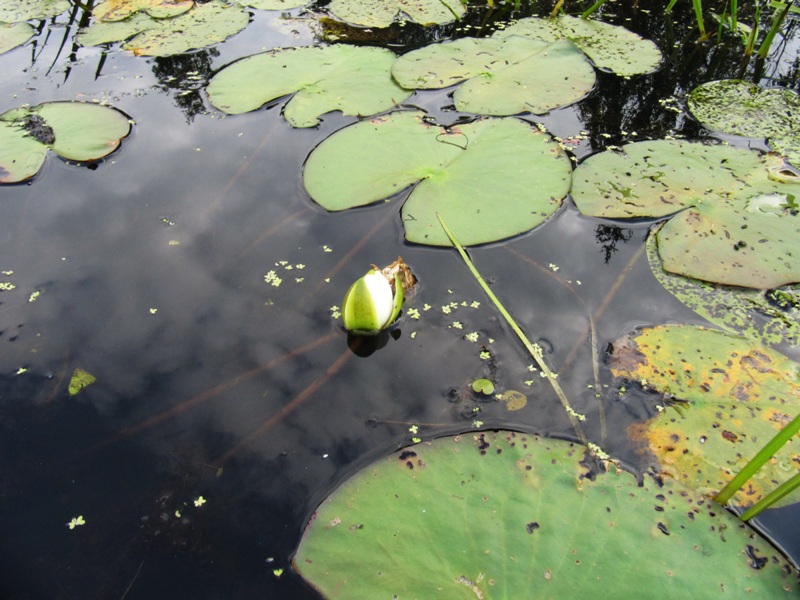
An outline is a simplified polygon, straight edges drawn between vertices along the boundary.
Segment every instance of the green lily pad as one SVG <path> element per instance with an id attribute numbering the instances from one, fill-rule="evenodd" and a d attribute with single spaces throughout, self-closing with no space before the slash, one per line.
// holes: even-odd
<path id="1" fill-rule="evenodd" d="M 410 242 L 441 246 L 451 245 L 436 215 L 440 213 L 461 243 L 471 245 L 492 242 L 525 232 L 542 223 L 558 209 L 569 188 L 571 175 L 571 164 L 563 149 L 549 136 L 526 122 L 513 118 L 482 119 L 471 123 L 447 128 L 426 122 L 424 112 L 412 111 L 378 117 L 344 128 L 323 141 L 309 156 L 304 171 L 304 184 L 311 198 L 331 212 L 365 205 L 388 198 L 410 186 L 415 185 L 401 212 L 406 238 Z"/>
<path id="2" fill-rule="evenodd" d="M 739 80 L 723 80 L 705 83 L 692 90 L 688 97 L 688 107 L 692 114 L 707 128 L 724 133 L 754 138 L 766 138 L 771 148 L 783 155 L 800 167 L 800 95 L 789 89 L 779 88 L 763 89 L 756 85 Z"/>
<path id="3" fill-rule="evenodd" d="M 707 320 L 728 331 L 739 334 L 758 343 L 771 346 L 786 344 L 792 346 L 800 345 L 800 286 L 795 285 L 768 291 L 722 285 L 682 276 L 664 270 L 657 249 L 656 236 L 649 235 L 646 244 L 647 257 L 651 271 L 662 286 L 685 305 Z"/>
<path id="4" fill-rule="evenodd" d="M 261 10 L 288 10 L 304 6 L 310 4 L 311 0 L 237 0 L 237 3 L 243 6 L 246 6 Z"/>
<path id="5" fill-rule="evenodd" d="M 608 471 L 582 466 L 583 448 L 564 442 L 505 430 L 444 438 L 406 448 L 366 468 L 347 481 L 322 504 L 307 527 L 293 562 L 295 569 L 327 598 L 430 598 L 465 599 L 521 598 L 642 597 L 642 590 L 657 590 L 661 598 L 695 597 L 699 590 L 722 590 L 733 597 L 790 597 L 798 591 L 798 574 L 779 553 L 728 512 L 672 480 L 659 484 L 646 477 L 641 486 L 634 476 L 611 465 Z"/>
<path id="6" fill-rule="evenodd" d="M 689 403 L 679 411 L 666 410 L 640 428 L 634 428 L 634 434 L 646 440 L 660 462 L 662 469 L 688 486 L 708 495 L 714 495 L 784 426 L 800 411 L 800 365 L 777 352 L 730 333 L 686 325 L 666 325 L 644 329 L 615 342 L 610 362 L 613 375 L 641 382 L 645 389 L 667 394 Z M 797 436 L 776 454 L 776 458 L 762 468 L 750 482 L 734 498 L 740 505 L 751 505 L 795 473 L 800 462 L 800 436 Z M 781 505 L 800 501 L 800 489 L 782 499 Z"/>
<path id="7" fill-rule="evenodd" d="M 694 278 L 737 286 L 770 289 L 800 281 L 800 257 L 796 241 L 800 230 L 797 202 L 800 197 L 800 177 L 782 176 L 782 181 L 774 181 L 770 167 L 771 156 L 762 160 L 754 153 L 721 145 L 707 145 L 682 141 L 650 141 L 625 145 L 621 152 L 607 151 L 588 158 L 575 171 L 572 194 L 580 211 L 587 215 L 611 218 L 660 217 L 678 213 L 658 232 L 658 248 L 665 270 Z"/>
<path id="8" fill-rule="evenodd" d="M 476 379 L 472 384 L 472 389 L 477 393 L 485 395 L 491 395 L 494 391 L 494 385 L 492 381 L 488 379 L 484 378 Z"/>
<path id="9" fill-rule="evenodd" d="M 0 23 L 15 23 L 37 19 L 46 19 L 57 16 L 61 14 L 70 8 L 71 4 L 69 0 L 6 0 L 0 2 Z"/>
<path id="10" fill-rule="evenodd" d="M 333 0 L 327 7 L 329 12 L 338 19 L 354 25 L 379 28 L 388 27 L 398 18 L 404 18 L 422 25 L 428 25 L 449 23 L 459 19 L 464 15 L 465 11 L 464 5 L 458 0 Z"/>
<path id="11" fill-rule="evenodd" d="M 90 103 L 70 102 L 50 102 L 27 108 L 14 109 L 0 115 L 0 182 L 11 183 L 22 181 L 35 175 L 41 167 L 49 147 L 65 159 L 83 162 L 95 161 L 104 157 L 114 151 L 129 132 L 131 125 L 127 116 L 115 109 Z"/>
<path id="12" fill-rule="evenodd" d="M 33 27 L 27 23 L 21 22 L 17 23 L 0 23 L 0 55 L 23 44 L 33 37 L 35 31 Z"/>
<path id="13" fill-rule="evenodd" d="M 194 0 L 102 0 L 93 9 L 92 16 L 101 21 L 119 21 L 127 18 L 138 12 L 146 13 L 154 18 L 162 19 L 175 17 L 190 10 L 194 5 Z"/>
<path id="14" fill-rule="evenodd" d="M 659 66 L 662 58 L 660 50 L 652 41 L 644 39 L 623 27 L 588 19 L 583 19 L 566 15 L 562 15 L 554 19 L 524 18 L 492 35 L 496 38 L 504 38 L 510 36 L 519 35 L 548 42 L 553 42 L 566 39 L 576 45 L 598 68 L 612 72 L 622 76 L 629 76 L 654 72 Z"/>
<path id="15" fill-rule="evenodd" d="M 81 45 L 90 46 L 127 40 L 122 47 L 137 55 L 152 56 L 166 56 L 180 54 L 221 42 L 244 29 L 249 22 L 249 13 L 241 7 L 226 4 L 220 0 L 212 0 L 209 2 L 195 5 L 192 9 L 176 17 L 167 19 L 155 19 L 142 12 L 137 12 L 131 17 L 122 21 L 104 22 L 96 22 L 78 33 L 77 40 Z"/>
<path id="16" fill-rule="evenodd" d="M 570 41 L 559 41 L 552 44 L 519 36 L 501 38 L 462 38 L 455 41 L 431 45 L 401 56 L 392 67 L 392 74 L 402 87 L 432 89 L 445 87 L 465 81 L 454 93 L 455 106 L 459 111 L 495 115 L 512 115 L 528 111 L 539 114 L 574 103 L 587 95 L 594 86 L 596 79 L 594 69 L 584 56 Z"/>
<path id="17" fill-rule="evenodd" d="M 211 79 L 207 89 L 212 105 L 229 114 L 238 114 L 254 110 L 273 100 L 292 94 L 283 111 L 284 116 L 293 127 L 312 127 L 319 123 L 319 116 L 330 111 L 339 110 L 348 115 L 370 115 L 385 111 L 408 98 L 412 92 L 401 88 L 393 80 L 389 71 L 396 56 L 387 49 L 342 45 L 333 45 L 324 47 L 311 47 L 280 49 L 242 59 L 224 68 Z"/>
<path id="18" fill-rule="evenodd" d="M 95 376 L 82 369 L 75 369 L 72 376 L 68 387 L 69 395 L 71 396 L 76 395 L 89 385 L 93 384 L 96 380 Z"/>

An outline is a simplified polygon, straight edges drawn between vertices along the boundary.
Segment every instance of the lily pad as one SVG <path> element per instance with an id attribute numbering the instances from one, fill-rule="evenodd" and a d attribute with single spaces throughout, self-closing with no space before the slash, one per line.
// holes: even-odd
<path id="1" fill-rule="evenodd" d="M 168 19 L 155 19 L 144 13 L 138 12 L 123 21 L 107 22 L 96 22 L 79 32 L 77 38 L 78 42 L 85 46 L 91 46 L 127 40 L 122 47 L 137 55 L 152 56 L 166 56 L 183 53 L 221 42 L 244 29 L 249 22 L 249 13 L 241 7 L 226 4 L 220 0 L 212 0 L 209 2 L 195 5 L 192 9 L 176 17 Z"/>
<path id="2" fill-rule="evenodd" d="M 548 42 L 553 42 L 566 39 L 576 45 L 598 68 L 624 76 L 629 76 L 654 72 L 659 67 L 662 56 L 656 44 L 624 28 L 599 21 L 574 17 L 566 15 L 561 15 L 553 20 L 533 17 L 521 19 L 515 23 L 496 32 L 492 37 L 499 38 L 518 35 Z"/>
<path id="3" fill-rule="evenodd" d="M 17 23 L 0 23 L 0 55 L 23 44 L 33 37 L 35 31 L 33 27 L 27 23 L 21 22 Z"/>
<path id="4" fill-rule="evenodd" d="M 621 152 L 607 151 L 590 157 L 575 170 L 572 194 L 579 210 L 586 215 L 612 218 L 662 217 L 677 213 L 658 233 L 658 248 L 665 270 L 686 276 L 719 283 L 762 289 L 770 289 L 800 281 L 800 253 L 796 244 L 800 230 L 797 202 L 800 197 L 800 178 L 785 176 L 779 182 L 771 178 L 770 163 L 775 157 L 759 158 L 755 153 L 722 145 L 708 145 L 683 141 L 650 141 L 625 145 Z"/>
<path id="5" fill-rule="evenodd" d="M 304 171 L 304 184 L 311 198 L 331 212 L 365 205 L 388 198 L 413 185 L 413 189 L 401 212 L 406 238 L 410 242 L 440 246 L 452 245 L 435 214 L 440 213 L 461 243 L 471 245 L 492 242 L 525 232 L 542 223 L 558 209 L 569 188 L 571 175 L 571 164 L 563 149 L 547 134 L 516 118 L 489 118 L 447 128 L 426 122 L 424 112 L 410 111 L 378 117 L 344 128 L 323 141 L 309 156 Z"/>
<path id="6" fill-rule="evenodd" d="M 350 24 L 377 28 L 388 27 L 397 19 L 406 19 L 422 25 L 428 25 L 449 23 L 459 19 L 464 15 L 465 11 L 464 5 L 458 0 L 333 0 L 327 7 L 329 12 L 337 18 Z"/>
<path id="7" fill-rule="evenodd" d="M 27 108 L 14 109 L 0 115 L 0 183 L 13 183 L 26 180 L 35 175 L 43 164 L 48 147 L 65 159 L 83 162 L 95 161 L 106 156 L 115 150 L 130 130 L 129 118 L 121 112 L 112 108 L 90 103 L 70 102 L 50 102 Z"/>
<path id="8" fill-rule="evenodd" d="M 211 79 L 208 88 L 209 99 L 215 107 L 229 114 L 239 114 L 254 110 L 273 100 L 292 94 L 283 111 L 284 117 L 295 127 L 312 127 L 319 123 L 319 116 L 330 111 L 339 110 L 348 115 L 371 115 L 388 110 L 410 96 L 412 92 L 401 88 L 392 79 L 390 71 L 395 55 L 387 49 L 342 45 L 280 49 L 242 59 L 224 68 Z"/>
<path id="9" fill-rule="evenodd" d="M 583 448 L 564 442 L 505 430 L 444 438 L 406 448 L 360 471 L 320 506 L 305 532 L 292 566 L 327 598 L 446 598 L 450 599 L 624 597 L 641 597 L 642 590 L 657 589 L 663 598 L 686 598 L 704 590 L 725 590 L 726 596 L 789 597 L 798 590 L 798 573 L 770 546 L 728 512 L 670 479 L 659 485 L 647 477 L 641 486 L 633 475 L 613 467 L 591 470 L 581 462 Z"/>
<path id="10" fill-rule="evenodd" d="M 143 12 L 153 17 L 162 19 L 174 17 L 186 12 L 194 6 L 194 0 L 102 0 L 93 9 L 92 16 L 101 21 L 119 21 L 127 18 L 138 12 Z"/>
<path id="11" fill-rule="evenodd" d="M 0 23 L 15 23 L 37 19 L 46 19 L 57 16 L 61 14 L 70 8 L 71 4 L 69 0 L 7 0 L 0 3 Z"/>
<path id="12" fill-rule="evenodd" d="M 766 138 L 771 148 L 785 156 L 796 165 L 800 167 L 800 95 L 790 89 L 780 88 L 763 89 L 756 85 L 739 80 L 723 80 L 705 83 L 692 90 L 688 97 L 688 107 L 691 112 L 705 127 L 723 133 L 755 138 Z"/>
<path id="13" fill-rule="evenodd" d="M 767 291 L 716 284 L 678 275 L 663 269 L 657 248 L 656 236 L 649 235 L 646 244 L 647 257 L 651 271 L 662 286 L 684 304 L 712 323 L 728 331 L 736 333 L 758 343 L 771 346 L 786 344 L 792 346 L 800 345 L 800 286 L 795 285 Z"/>
<path id="14" fill-rule="evenodd" d="M 640 428 L 634 428 L 634 434 L 646 440 L 665 471 L 688 486 L 708 495 L 714 495 L 784 426 L 800 411 L 800 365 L 777 352 L 730 333 L 686 325 L 666 325 L 645 329 L 616 341 L 610 361 L 613 374 L 640 382 L 644 388 L 688 402 L 688 406 L 677 411 L 667 409 Z M 796 436 L 733 498 L 741 505 L 753 504 L 796 472 L 800 459 L 800 436 Z M 781 505 L 800 501 L 800 489 L 781 500 Z"/>
<path id="15" fill-rule="evenodd" d="M 305 6 L 311 3 L 311 0 L 237 0 L 237 3 L 241 5 L 261 10 L 288 10 L 300 7 Z"/>
<path id="16" fill-rule="evenodd" d="M 501 38 L 462 38 L 456 41 L 430 45 L 402 56 L 392 66 L 392 74 L 401 86 L 409 88 L 437 89 L 466 81 L 454 93 L 455 106 L 459 111 L 493 115 L 512 115 L 528 111 L 539 114 L 574 103 L 587 95 L 594 86 L 596 79 L 594 69 L 584 56 L 570 41 L 559 41 L 552 44 L 519 36 Z"/>

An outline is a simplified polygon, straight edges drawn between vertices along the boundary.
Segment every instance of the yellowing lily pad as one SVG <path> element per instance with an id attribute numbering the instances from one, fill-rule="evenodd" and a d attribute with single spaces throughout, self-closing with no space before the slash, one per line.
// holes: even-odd
<path id="1" fill-rule="evenodd" d="M 71 4 L 69 0 L 5 0 L 0 3 L 0 23 L 15 23 L 37 19 L 46 19 L 57 16 L 61 14 L 70 8 Z"/>
<path id="2" fill-rule="evenodd" d="M 777 352 L 730 333 L 685 325 L 666 325 L 645 329 L 616 341 L 610 361 L 612 374 L 639 382 L 645 388 L 689 403 L 678 410 L 667 409 L 643 426 L 634 428 L 633 434 L 645 440 L 660 462 L 662 469 L 686 485 L 708 495 L 714 495 L 784 426 L 800 412 L 800 365 Z M 795 436 L 734 498 L 740 505 L 751 505 L 797 472 L 800 461 L 800 436 Z M 782 504 L 800 501 L 799 489 L 783 499 Z"/>
<path id="3" fill-rule="evenodd" d="M 723 80 L 705 83 L 692 90 L 688 97 L 688 105 L 692 114 L 707 128 L 724 133 L 755 138 L 766 138 L 771 148 L 785 156 L 800 168 L 800 95 L 790 89 L 780 88 L 763 89 L 756 85 L 739 80 Z"/>
<path id="4" fill-rule="evenodd" d="M 143 12 L 136 12 L 133 16 L 121 21 L 95 22 L 91 26 L 80 31 L 77 37 L 79 43 L 85 46 L 91 46 L 114 42 L 125 41 L 122 47 L 137 55 L 152 56 L 166 56 L 183 53 L 221 42 L 244 29 L 249 22 L 249 13 L 241 7 L 228 4 L 219 0 L 212 0 L 206 3 L 197 4 L 190 10 L 173 18 L 163 19 L 155 19 Z"/>
<path id="5" fill-rule="evenodd" d="M 577 46 L 598 68 L 624 76 L 651 73 L 657 69 L 661 61 L 661 52 L 652 41 L 644 39 L 623 27 L 613 25 L 590 19 L 584 19 L 561 14 L 556 19 L 524 18 L 511 25 L 496 32 L 492 37 L 499 38 L 518 35 L 549 42 L 568 40 Z"/>
<path id="6" fill-rule="evenodd" d="M 465 6 L 458 0 L 333 0 L 327 7 L 329 12 L 337 18 L 350 24 L 377 28 L 388 27 L 397 19 L 405 18 L 422 25 L 428 25 L 449 23 L 461 18 L 465 12 Z"/>
<path id="7" fill-rule="evenodd" d="M 337 109 L 348 115 L 370 115 L 385 111 L 408 98 L 412 92 L 401 88 L 391 77 L 390 68 L 396 57 L 391 51 L 379 48 L 337 45 L 322 47 L 309 47 L 280 49 L 242 59 L 224 68 L 211 79 L 208 88 L 209 99 L 216 108 L 230 114 L 238 114 L 254 110 L 273 100 L 292 94 L 283 111 L 285 119 L 295 127 L 310 127 L 318 124 L 320 115 Z"/>
<path id="8" fill-rule="evenodd" d="M 650 141 L 625 145 L 621 151 L 607 151 L 591 156 L 575 170 L 572 194 L 578 208 L 583 214 L 613 218 L 660 217 L 677 213 L 658 233 L 658 251 L 666 270 L 693 278 L 725 284 L 762 289 L 770 289 L 800 281 L 800 252 L 797 243 L 800 232 L 798 205 L 800 198 L 800 177 L 778 172 L 771 163 L 775 157 L 760 158 L 755 153 L 722 145 L 708 145 L 683 141 Z"/>
<path id="9" fill-rule="evenodd" d="M 143 12 L 155 18 L 171 18 L 190 10 L 194 5 L 194 0 L 101 0 L 94 8 L 92 12 L 93 17 L 101 21 L 119 21 L 127 18 L 138 12 Z"/>
<path id="10" fill-rule="evenodd" d="M 49 148 L 65 159 L 83 162 L 89 162 L 101 159 L 115 150 L 130 131 L 131 125 L 128 117 L 116 109 L 91 103 L 71 102 L 50 102 L 27 108 L 14 109 L 0 115 L 0 183 L 13 183 L 26 180 L 35 175 L 41 167 Z"/>
<path id="11" fill-rule="evenodd" d="M 463 82 L 454 93 L 455 106 L 459 111 L 495 115 L 511 115 L 529 111 L 539 114 L 574 103 L 587 95 L 594 86 L 596 78 L 594 69 L 581 52 L 569 41 L 550 43 L 519 36 L 501 38 L 462 38 L 452 42 L 431 45 L 401 56 L 392 67 L 392 74 L 401 85 L 408 88 L 440 88 Z"/>
<path id="12" fill-rule="evenodd" d="M 648 477 L 640 484 L 634 476 L 611 465 L 590 470 L 581 464 L 583 449 L 567 442 L 502 430 L 443 438 L 403 449 L 363 469 L 334 492 L 314 513 L 292 562 L 295 569 L 326 598 L 445 598 L 449 600 L 555 598 L 641 598 L 651 589 L 658 598 L 686 598 L 724 590 L 726 597 L 789 598 L 798 591 L 798 573 L 781 555 L 733 515 L 672 479 L 658 484 Z"/>
<path id="13" fill-rule="evenodd" d="M 32 26 L 27 23 L 22 22 L 18 23 L 0 23 L 0 55 L 23 44 L 33 37 L 35 31 Z"/>
<path id="14" fill-rule="evenodd" d="M 525 122 L 514 118 L 481 119 L 471 123 L 446 128 L 426 122 L 424 113 L 415 111 L 396 113 L 364 121 L 340 130 L 321 143 L 309 156 L 304 171 L 304 184 L 311 198 L 328 210 L 337 211 L 368 204 L 388 198 L 413 185 L 414 189 L 400 212 L 407 240 L 416 243 L 443 246 L 452 245 L 436 215 L 440 213 L 458 239 L 465 245 L 488 243 L 525 232 L 542 223 L 558 209 L 570 186 L 571 164 L 563 149 L 547 134 Z"/>

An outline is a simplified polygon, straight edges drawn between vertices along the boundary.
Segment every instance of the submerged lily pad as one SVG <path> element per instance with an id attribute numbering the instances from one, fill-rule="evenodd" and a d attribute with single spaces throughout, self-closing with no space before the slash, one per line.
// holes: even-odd
<path id="1" fill-rule="evenodd" d="M 155 18 L 171 18 L 190 10 L 194 5 L 194 0 L 102 0 L 93 9 L 92 16 L 96 19 L 103 21 L 119 21 L 127 18 L 138 12 L 146 13 Z"/>
<path id="2" fill-rule="evenodd" d="M 431 598 L 466 599 L 521 598 L 642 597 L 642 590 L 657 589 L 662 598 L 684 598 L 705 590 L 725 590 L 725 595 L 782 598 L 797 593 L 798 573 L 770 546 L 728 512 L 669 479 L 658 485 L 648 477 L 641 486 L 634 476 L 611 465 L 608 471 L 582 466 L 583 448 L 564 442 L 505 430 L 444 438 L 406 448 L 366 468 L 347 481 L 322 504 L 307 527 L 292 566 L 327 598 Z M 754 555 L 760 568 L 753 568 Z"/>
<path id="3" fill-rule="evenodd" d="M 624 28 L 599 21 L 574 17 L 566 15 L 561 15 L 553 20 L 533 17 L 521 19 L 515 23 L 496 32 L 492 37 L 499 38 L 518 35 L 548 42 L 553 42 L 566 39 L 573 43 L 600 69 L 610 71 L 622 76 L 628 76 L 654 72 L 660 64 L 662 56 L 656 44 Z"/>
<path id="4" fill-rule="evenodd" d="M 309 156 L 304 172 L 304 184 L 311 198 L 331 212 L 365 205 L 391 197 L 409 186 L 415 185 L 401 212 L 407 241 L 440 246 L 452 245 L 435 214 L 440 213 L 459 241 L 466 245 L 488 243 L 525 232 L 542 223 L 558 209 L 570 186 L 571 164 L 563 149 L 549 136 L 526 122 L 513 118 L 482 119 L 468 124 L 446 128 L 426 122 L 424 113 L 415 111 L 374 118 L 342 129 L 323 141 Z"/>
<path id="5" fill-rule="evenodd" d="M 83 162 L 95 161 L 106 156 L 115 150 L 130 130 L 129 118 L 121 112 L 112 108 L 90 103 L 70 102 L 50 102 L 27 108 L 14 109 L 0 115 L 0 183 L 13 183 L 23 181 L 35 175 L 43 164 L 48 147 L 65 159 Z"/>
<path id="6" fill-rule="evenodd" d="M 392 67 L 392 74 L 402 87 L 432 89 L 445 87 L 465 81 L 454 93 L 455 106 L 459 111 L 493 115 L 512 115 L 528 111 L 539 114 L 574 103 L 587 95 L 594 86 L 596 79 L 594 69 L 584 56 L 570 41 L 559 41 L 552 44 L 519 36 L 501 38 L 462 38 L 455 41 L 431 45 L 401 56 Z"/>
<path id="7" fill-rule="evenodd" d="M 0 23 L 0 54 L 4 53 L 23 44 L 33 37 L 35 31 L 33 27 L 27 23 L 21 22 L 19 23 Z"/>
<path id="8" fill-rule="evenodd" d="M 337 18 L 350 24 L 376 28 L 389 27 L 397 18 L 404 18 L 422 25 L 428 25 L 449 23 L 459 19 L 464 15 L 465 11 L 464 5 L 458 0 L 333 0 L 327 7 L 329 12 Z"/>
<path id="9" fill-rule="evenodd" d="M 0 2 L 0 23 L 15 23 L 37 19 L 46 19 L 57 16 L 61 14 L 70 8 L 71 4 L 69 0 L 8 0 Z"/>
<path id="10" fill-rule="evenodd" d="M 688 486 L 708 495 L 714 495 L 784 426 L 800 411 L 800 365 L 777 352 L 731 333 L 684 325 L 665 325 L 645 329 L 616 341 L 610 361 L 613 375 L 641 382 L 644 388 L 688 402 L 680 411 L 666 410 L 633 433 L 647 441 L 665 471 Z M 751 505 L 797 472 L 800 461 L 800 436 L 795 436 L 734 498 L 740 505 Z M 781 505 L 800 501 L 800 489 L 782 499 Z"/>
<path id="11" fill-rule="evenodd" d="M 692 90 L 688 97 L 688 107 L 692 114 L 707 128 L 724 133 L 754 138 L 766 138 L 771 148 L 785 156 L 800 168 L 800 95 L 791 90 L 782 88 L 763 89 L 756 85 L 739 80 L 723 80 L 705 83 Z"/>
<path id="12" fill-rule="evenodd" d="M 293 94 L 283 111 L 284 117 L 295 127 L 310 127 L 318 124 L 320 115 L 337 109 L 348 115 L 371 115 L 388 110 L 410 96 L 412 92 L 399 87 L 391 77 L 390 69 L 395 57 L 391 51 L 379 48 L 333 45 L 324 47 L 311 47 L 280 49 L 242 59 L 224 68 L 211 79 L 208 88 L 209 99 L 215 107 L 229 114 L 238 114 L 254 110 L 273 100 Z"/>
<path id="13" fill-rule="evenodd" d="M 800 252 L 797 241 L 800 231 L 800 217 L 797 210 L 800 197 L 800 178 L 787 176 L 781 181 L 771 180 L 770 157 L 761 160 L 755 153 L 722 145 L 707 145 L 682 141 L 650 141 L 625 145 L 621 152 L 607 151 L 591 156 L 575 170 L 572 194 L 579 210 L 586 215 L 612 218 L 662 217 L 677 213 L 658 233 L 658 248 L 665 270 L 690 277 L 731 285 L 764 289 L 770 289 L 800 281 Z"/>
<path id="14" fill-rule="evenodd" d="M 229 5 L 219 0 L 212 0 L 209 2 L 195 5 L 192 9 L 176 17 L 167 19 L 155 19 L 142 12 L 137 12 L 131 17 L 122 21 L 106 22 L 95 22 L 91 26 L 80 31 L 77 37 L 78 42 L 85 46 L 91 46 L 127 40 L 122 47 L 137 55 L 154 56 L 165 56 L 184 53 L 195 49 L 199 49 L 222 41 L 244 29 L 249 22 L 249 13 L 241 7 Z"/>
<path id="15" fill-rule="evenodd" d="M 664 270 L 658 255 L 656 236 L 650 235 L 647 240 L 647 257 L 651 271 L 662 286 L 684 304 L 709 321 L 720 327 L 743 336 L 758 343 L 771 346 L 786 344 L 792 346 L 800 345 L 800 286 L 796 285 L 768 291 L 722 285 L 682 276 Z"/>

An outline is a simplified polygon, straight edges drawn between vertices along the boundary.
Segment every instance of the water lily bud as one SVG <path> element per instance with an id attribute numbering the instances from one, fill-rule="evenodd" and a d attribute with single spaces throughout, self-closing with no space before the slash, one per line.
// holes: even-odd
<path id="1" fill-rule="evenodd" d="M 344 298 L 342 308 L 342 314 L 345 328 L 352 333 L 367 335 L 375 335 L 393 323 L 399 315 L 403 301 L 403 287 L 398 274 L 394 275 L 394 287 L 380 270 L 372 269 L 364 276 L 351 285 Z"/>

